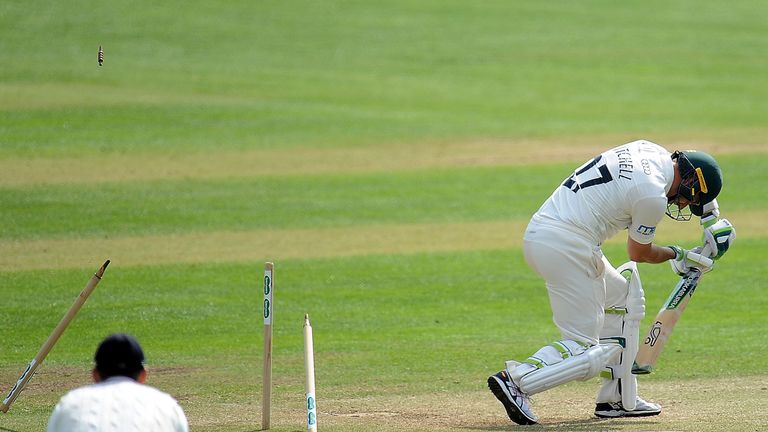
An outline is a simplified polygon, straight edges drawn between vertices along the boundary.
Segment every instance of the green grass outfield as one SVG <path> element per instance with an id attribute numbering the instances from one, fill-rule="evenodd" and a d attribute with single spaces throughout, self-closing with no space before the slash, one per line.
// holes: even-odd
<path id="1" fill-rule="evenodd" d="M 0 415 L 0 431 L 43 431 L 54 404 L 69 389 L 88 383 L 93 351 L 101 339 L 114 330 L 135 334 L 146 350 L 151 383 L 177 397 L 196 431 L 251 431 L 260 429 L 262 357 L 261 279 L 265 260 L 276 263 L 273 430 L 303 431 L 303 313 L 309 313 L 314 327 L 319 429 L 341 431 L 494 431 L 515 429 L 484 384 L 510 358 L 522 359 L 557 337 L 542 283 L 523 261 L 519 240 L 529 217 L 572 168 L 606 148 L 643 137 L 673 149 L 697 147 L 715 154 L 724 169 L 725 187 L 718 202 L 740 235 L 732 251 L 703 279 L 653 375 L 640 378 L 642 396 L 665 405 L 661 417 L 603 422 L 591 416 L 597 381 L 571 384 L 533 398 L 543 424 L 529 430 L 760 430 L 768 421 L 765 330 L 768 326 L 764 261 L 767 209 L 762 198 L 766 186 L 768 95 L 768 6 L 762 3 L 645 2 L 639 6 L 616 2 L 394 1 L 252 2 L 7 2 L 0 4 L 0 389 L 7 392 L 92 274 L 105 259 L 113 260 L 101 283 L 8 414 Z M 640 265 L 648 303 L 645 330 L 677 279 L 666 265 Z M 697 224 L 664 221 L 658 241 L 693 247 L 700 239 Z M 621 234 L 604 248 L 615 266 L 627 259 Z M 105 66 L 96 63 L 98 45 L 104 46 Z"/>

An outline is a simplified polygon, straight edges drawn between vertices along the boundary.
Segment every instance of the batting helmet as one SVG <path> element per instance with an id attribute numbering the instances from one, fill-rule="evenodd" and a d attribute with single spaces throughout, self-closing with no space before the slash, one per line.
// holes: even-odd
<path id="1" fill-rule="evenodd" d="M 702 207 L 716 198 L 720 192 L 722 187 L 722 174 L 719 166 L 713 157 L 706 153 L 692 150 L 676 151 L 678 165 L 682 181 L 678 193 L 688 201 L 692 213 L 697 216 L 701 216 L 703 212 Z"/>

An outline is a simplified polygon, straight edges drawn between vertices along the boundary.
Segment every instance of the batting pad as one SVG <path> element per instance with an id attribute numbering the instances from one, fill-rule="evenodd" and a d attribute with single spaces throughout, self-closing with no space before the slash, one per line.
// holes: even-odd
<path id="1" fill-rule="evenodd" d="M 622 353 L 622 347 L 617 344 L 599 344 L 589 348 L 581 354 L 570 357 L 556 364 L 531 371 L 519 377 L 514 373 L 518 366 L 513 362 L 507 362 L 508 373 L 518 384 L 521 390 L 529 395 L 539 393 L 561 385 L 574 380 L 585 380 L 596 376 L 609 363 L 615 361 L 615 357 Z"/>

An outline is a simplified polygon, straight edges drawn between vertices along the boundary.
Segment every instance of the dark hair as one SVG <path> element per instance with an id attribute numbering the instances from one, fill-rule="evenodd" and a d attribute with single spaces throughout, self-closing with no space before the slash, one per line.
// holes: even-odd
<path id="1" fill-rule="evenodd" d="M 106 379 L 113 376 L 125 376 L 136 380 L 140 374 L 144 369 L 144 354 L 140 345 L 136 339 L 129 335 L 121 333 L 117 333 L 109 336 L 102 341 L 97 349 L 94 357 L 95 363 L 95 367 L 102 379 Z"/>

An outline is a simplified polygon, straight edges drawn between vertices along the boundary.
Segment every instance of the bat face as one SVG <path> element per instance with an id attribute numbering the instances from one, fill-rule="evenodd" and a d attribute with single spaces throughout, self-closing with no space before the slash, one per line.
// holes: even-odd
<path id="1" fill-rule="evenodd" d="M 691 298 L 698 284 L 701 274 L 699 270 L 693 269 L 681 278 L 658 313 L 642 344 L 639 349 L 632 372 L 636 374 L 647 374 L 651 373 L 675 326 Z"/>
<path id="2" fill-rule="evenodd" d="M 656 343 L 660 334 L 663 323 L 657 320 L 652 326 L 649 332 L 644 341 L 644 344 L 653 347 Z"/>
<path id="3" fill-rule="evenodd" d="M 680 281 L 664 305 L 664 309 L 669 310 L 674 310 L 678 309 L 680 305 L 686 297 L 690 298 L 692 296 L 702 272 L 695 270 L 691 270 L 686 275 L 682 276 Z"/>

